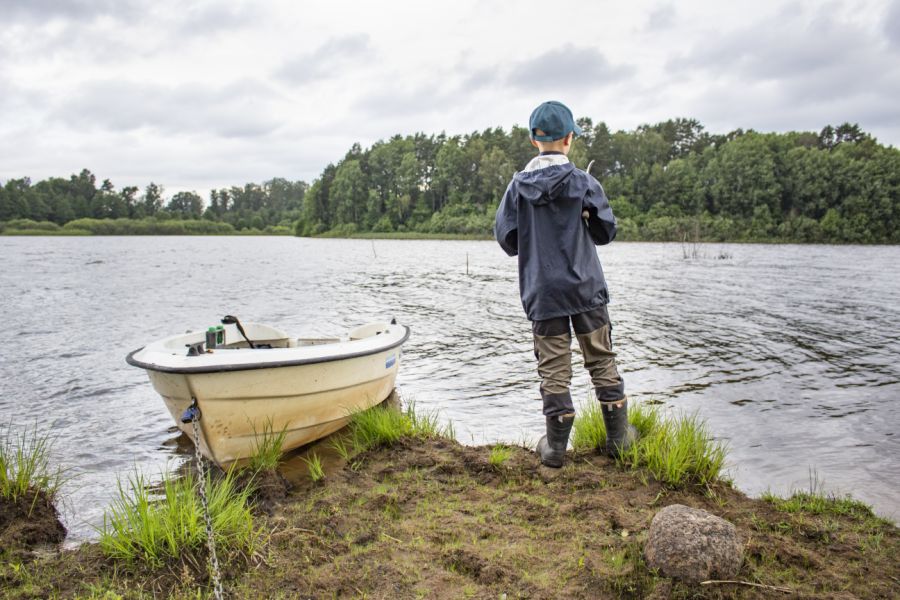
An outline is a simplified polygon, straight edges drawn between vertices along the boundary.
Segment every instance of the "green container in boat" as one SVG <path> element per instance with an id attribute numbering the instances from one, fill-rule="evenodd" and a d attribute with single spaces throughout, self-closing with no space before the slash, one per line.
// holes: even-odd
<path id="1" fill-rule="evenodd" d="M 216 345 L 225 345 L 225 331 L 223 325 L 218 325 L 214 328 L 216 332 Z"/>
<path id="2" fill-rule="evenodd" d="M 209 327 L 206 332 L 205 339 L 206 345 L 206 349 L 209 350 L 213 349 L 217 347 L 217 332 L 215 327 Z"/>

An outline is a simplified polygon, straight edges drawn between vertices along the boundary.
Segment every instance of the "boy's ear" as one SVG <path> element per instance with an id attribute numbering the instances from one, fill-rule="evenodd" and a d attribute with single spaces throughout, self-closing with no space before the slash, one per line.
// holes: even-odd
<path id="1" fill-rule="evenodd" d="M 536 141 L 532 138 L 530 138 L 530 142 L 533 147 L 538 148 L 540 148 L 539 147 Z"/>
<path id="2" fill-rule="evenodd" d="M 566 137 L 564 140 L 564 145 L 568 146 L 571 145 L 574 140 L 574 132 L 570 132 Z"/>

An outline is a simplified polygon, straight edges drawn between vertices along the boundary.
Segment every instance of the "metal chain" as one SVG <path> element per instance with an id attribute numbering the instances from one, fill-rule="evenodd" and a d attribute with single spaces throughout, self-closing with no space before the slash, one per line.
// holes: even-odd
<path id="1" fill-rule="evenodd" d="M 223 600 L 224 596 L 220 576 L 220 570 L 215 547 L 212 521 L 208 506 L 207 491 L 207 479 L 203 459 L 200 450 L 200 437 L 198 425 L 198 413 L 194 413 L 191 420 L 193 428 L 196 461 L 200 480 L 199 485 L 200 497 L 204 515 L 209 555 L 209 560 L 214 587 L 214 593 L 216 600 Z"/>

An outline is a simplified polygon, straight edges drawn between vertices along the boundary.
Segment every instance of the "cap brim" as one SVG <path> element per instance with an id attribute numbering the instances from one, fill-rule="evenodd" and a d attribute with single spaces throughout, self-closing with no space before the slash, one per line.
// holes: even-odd
<path id="1" fill-rule="evenodd" d="M 577 123 L 574 124 L 574 129 L 573 131 L 576 136 L 580 136 L 583 132 L 582 128 L 577 125 Z"/>

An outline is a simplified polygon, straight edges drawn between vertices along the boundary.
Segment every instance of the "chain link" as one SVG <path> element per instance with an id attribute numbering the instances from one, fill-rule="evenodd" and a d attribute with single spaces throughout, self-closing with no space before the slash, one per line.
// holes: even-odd
<path id="1" fill-rule="evenodd" d="M 207 499 L 207 475 L 200 449 L 200 437 L 198 423 L 199 411 L 196 411 L 191 421 L 193 429 L 196 461 L 200 479 L 199 486 L 200 497 L 204 515 L 210 564 L 214 587 L 214 593 L 216 600 L 223 600 L 224 596 L 220 576 L 220 569 L 216 553 L 212 522 Z"/>

